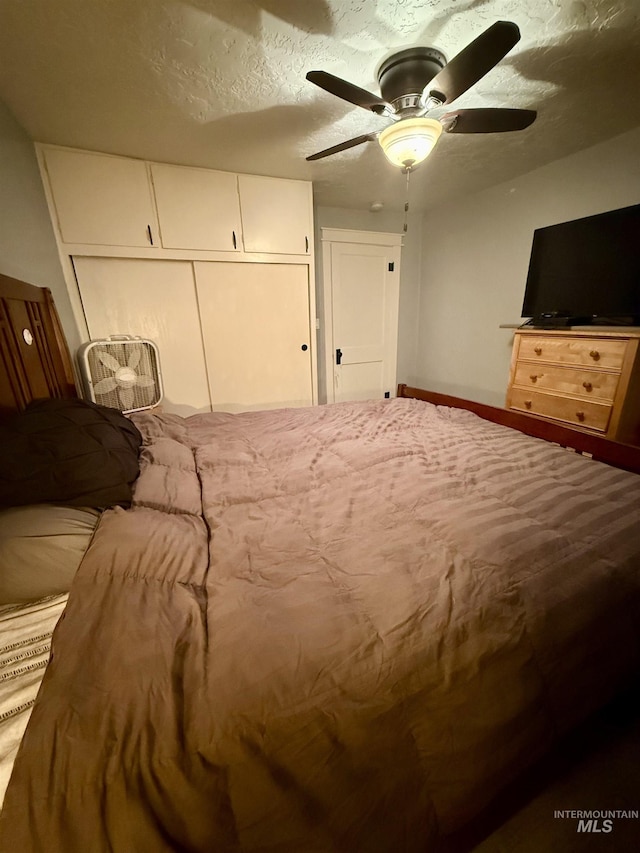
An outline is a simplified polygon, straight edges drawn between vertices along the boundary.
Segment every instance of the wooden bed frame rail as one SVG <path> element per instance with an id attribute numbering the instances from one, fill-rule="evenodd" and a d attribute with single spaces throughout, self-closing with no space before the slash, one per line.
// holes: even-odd
<path id="1" fill-rule="evenodd" d="M 640 447 L 619 443 L 600 436 L 590 434 L 508 409 L 503 409 L 448 395 L 416 388 L 401 383 L 398 387 L 398 397 L 413 398 L 443 406 L 468 410 L 487 420 L 518 430 L 528 435 L 549 441 L 612 466 L 640 474 Z"/>

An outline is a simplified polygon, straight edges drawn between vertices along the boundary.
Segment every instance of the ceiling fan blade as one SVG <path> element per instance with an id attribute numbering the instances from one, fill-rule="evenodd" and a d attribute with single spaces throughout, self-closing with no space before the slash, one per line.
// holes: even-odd
<path id="1" fill-rule="evenodd" d="M 515 131 L 524 129 L 532 124 L 537 115 L 537 111 L 522 109 L 492 108 L 480 108 L 476 109 L 463 109 L 449 112 L 439 117 L 444 130 L 449 133 L 487 133 Z"/>
<path id="2" fill-rule="evenodd" d="M 323 150 L 306 158 L 307 161 L 314 161 L 348 149 L 369 141 L 376 139 L 379 134 L 377 131 L 372 133 L 353 138 L 337 145 Z"/>
<path id="3" fill-rule="evenodd" d="M 378 96 L 373 94 L 329 73 L 321 71 L 312 71 L 307 73 L 306 79 L 328 92 L 346 101 L 379 114 L 386 112 L 394 112 L 393 107 Z"/>
<path id="4" fill-rule="evenodd" d="M 426 91 L 444 95 L 444 103 L 448 103 L 456 99 L 480 79 L 499 62 L 520 39 L 520 32 L 518 26 L 512 22 L 498 21 L 480 35 L 450 61 L 427 85 Z"/>

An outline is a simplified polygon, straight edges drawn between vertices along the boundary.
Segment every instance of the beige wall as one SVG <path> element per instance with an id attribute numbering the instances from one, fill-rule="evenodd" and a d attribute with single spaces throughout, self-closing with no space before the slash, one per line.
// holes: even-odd
<path id="1" fill-rule="evenodd" d="M 513 332 L 498 328 L 500 324 L 519 323 L 533 232 L 536 228 L 640 202 L 640 128 L 584 151 L 557 161 L 517 179 L 449 205 L 424 217 L 422 242 L 423 248 L 419 317 L 419 335 L 415 367 L 416 381 L 420 386 L 500 406 L 504 405 Z"/>
<path id="2" fill-rule="evenodd" d="M 65 283 L 42 185 L 33 143 L 1 100 L 0 103 L 0 213 L 0 273 L 51 289 L 68 342 L 73 352 L 80 342 Z"/>
<path id="3" fill-rule="evenodd" d="M 403 233 L 404 214 L 381 212 L 376 213 L 339 208 L 319 207 L 315 209 L 316 247 L 316 274 L 317 310 L 321 328 L 318 337 L 319 393 L 321 402 L 326 402 L 326 378 L 323 371 L 325 367 L 321 228 L 338 228 L 403 234 L 403 247 L 401 257 L 397 375 L 399 382 L 413 383 L 418 341 L 418 311 L 420 295 L 420 276 L 422 229 L 422 216 L 409 214 L 407 233 Z"/>

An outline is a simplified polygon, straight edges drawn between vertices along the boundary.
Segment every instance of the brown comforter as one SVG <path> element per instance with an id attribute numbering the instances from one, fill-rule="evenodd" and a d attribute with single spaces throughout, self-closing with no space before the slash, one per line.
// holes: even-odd
<path id="1" fill-rule="evenodd" d="M 471 413 L 402 400 L 236 415 L 136 416 L 146 442 L 132 509 L 106 513 L 74 583 L 64 619 L 55 631 L 53 657 L 19 755 L 0 821 L 1 851 L 157 853 L 164 851 L 239 851 L 291 853 L 427 850 L 435 836 L 458 827 L 565 732 L 610 697 L 639 668 L 640 479 L 479 419 Z"/>

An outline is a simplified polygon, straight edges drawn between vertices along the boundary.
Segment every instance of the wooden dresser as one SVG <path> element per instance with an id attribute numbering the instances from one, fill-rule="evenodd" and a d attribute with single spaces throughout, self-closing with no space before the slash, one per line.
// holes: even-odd
<path id="1" fill-rule="evenodd" d="M 640 328 L 592 328 L 554 330 L 518 329 L 515 334 L 506 407 L 542 418 L 560 422 L 585 432 L 604 435 L 608 438 L 640 446 Z"/>

